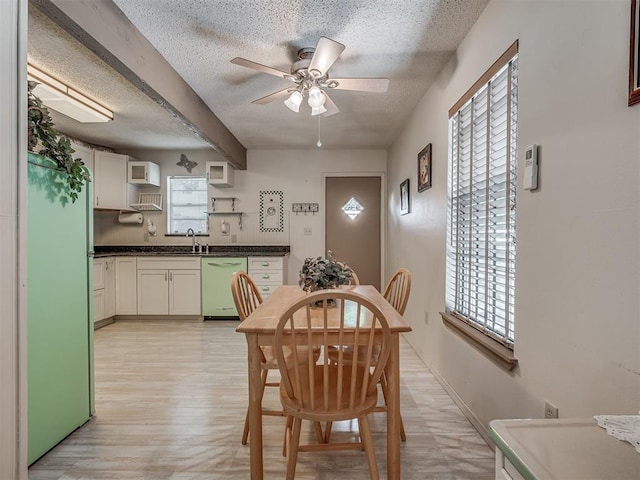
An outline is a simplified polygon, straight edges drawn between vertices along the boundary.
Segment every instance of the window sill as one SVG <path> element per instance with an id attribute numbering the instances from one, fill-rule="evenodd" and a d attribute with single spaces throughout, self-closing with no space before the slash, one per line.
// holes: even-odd
<path id="1" fill-rule="evenodd" d="M 460 318 L 450 313 L 444 312 L 440 312 L 444 324 L 451 328 L 466 340 L 488 356 L 500 366 L 506 370 L 511 371 L 518 365 L 518 361 L 515 357 L 513 351 L 504 345 L 490 337 Z"/>

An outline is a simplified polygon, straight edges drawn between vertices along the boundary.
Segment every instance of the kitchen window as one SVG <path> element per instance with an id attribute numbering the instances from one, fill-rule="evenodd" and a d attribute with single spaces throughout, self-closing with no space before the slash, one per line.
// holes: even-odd
<path id="1" fill-rule="evenodd" d="M 449 156 L 448 189 L 447 256 L 446 312 L 442 317 L 446 322 L 499 356 L 505 356 L 507 362 L 516 362 L 512 355 L 515 326 L 514 304 L 515 298 L 516 238 L 517 108 L 518 46 L 516 41 L 449 112 Z"/>
<path id="2" fill-rule="evenodd" d="M 208 230 L 207 199 L 207 184 L 205 176 L 167 176 L 167 222 L 168 234 L 185 234 L 191 228 L 197 234 L 206 234 Z"/>

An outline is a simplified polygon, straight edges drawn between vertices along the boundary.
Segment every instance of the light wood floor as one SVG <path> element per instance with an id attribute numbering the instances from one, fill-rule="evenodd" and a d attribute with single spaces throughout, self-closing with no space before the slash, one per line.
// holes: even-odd
<path id="1" fill-rule="evenodd" d="M 76 479 L 137 479 L 143 480 L 249 479 L 249 448 L 240 442 L 247 401 L 246 344 L 243 336 L 235 333 L 236 321 L 119 321 L 95 332 L 95 353 L 96 415 L 32 466 L 29 472 L 29 480 Z M 401 399 L 403 416 L 408 439 L 402 446 L 402 479 L 493 479 L 493 453 L 406 342 L 402 339 L 401 354 L 402 384 Z M 325 453 L 301 453 L 298 458 L 297 479 L 368 479 L 366 456 L 361 450 Z M 265 479 L 284 479 L 285 461 L 281 454 L 284 418 L 264 417 L 264 439 Z M 385 413 L 373 413 L 371 419 L 381 478 L 386 471 Z M 346 421 L 334 426 L 332 438 L 353 436 L 355 426 Z M 274 409 L 279 406 L 276 389 L 268 388 L 264 403 Z M 303 440 L 313 441 L 312 430 L 303 431 Z"/>

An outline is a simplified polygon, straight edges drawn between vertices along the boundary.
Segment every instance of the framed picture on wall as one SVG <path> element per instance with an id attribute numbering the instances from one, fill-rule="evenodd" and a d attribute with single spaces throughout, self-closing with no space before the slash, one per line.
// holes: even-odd
<path id="1" fill-rule="evenodd" d="M 401 215 L 408 214 L 410 211 L 410 195 L 409 180 L 408 178 L 400 184 L 400 211 Z"/>
<path id="2" fill-rule="evenodd" d="M 418 192 L 421 192 L 431 187 L 432 169 L 432 145 L 430 142 L 418 155 L 417 161 L 418 173 L 418 185 L 417 183 Z"/>
<path id="3" fill-rule="evenodd" d="M 639 0 L 631 0 L 630 42 L 629 65 L 629 92 L 628 105 L 630 106 L 640 102 L 640 37 L 639 33 L 640 27 L 640 9 L 638 4 Z"/>

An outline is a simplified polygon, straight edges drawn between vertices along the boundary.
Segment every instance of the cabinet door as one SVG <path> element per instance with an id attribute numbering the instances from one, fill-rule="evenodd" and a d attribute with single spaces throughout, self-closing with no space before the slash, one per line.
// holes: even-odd
<path id="1" fill-rule="evenodd" d="M 168 314 L 168 270 L 137 270 L 137 311 L 139 315 Z"/>
<path id="2" fill-rule="evenodd" d="M 94 323 L 105 318 L 104 288 L 93 290 L 93 303 Z"/>
<path id="3" fill-rule="evenodd" d="M 93 290 L 104 289 L 105 283 L 105 258 L 100 258 L 98 259 L 94 259 L 93 264 Z"/>
<path id="4" fill-rule="evenodd" d="M 133 315 L 137 314 L 137 293 L 136 266 L 137 262 L 136 257 L 118 257 L 116 260 L 116 293 L 115 297 L 116 301 L 116 315 Z"/>
<path id="5" fill-rule="evenodd" d="M 89 148 L 71 141 L 71 146 L 75 151 L 72 155 L 73 158 L 80 158 L 86 167 L 91 173 L 93 179 L 94 163 L 94 154 L 93 150 Z"/>
<path id="6" fill-rule="evenodd" d="M 200 303 L 200 270 L 171 270 L 169 273 L 169 314 L 174 315 L 199 315 L 201 310 Z"/>
<path id="7" fill-rule="evenodd" d="M 96 151 L 94 154 L 94 208 L 99 209 L 104 209 L 125 210 L 130 208 L 130 204 L 136 202 L 137 187 L 133 185 L 128 184 L 127 177 L 127 166 L 128 156 L 107 152 Z"/>
<path id="8" fill-rule="evenodd" d="M 115 258 L 108 258 L 105 262 L 105 279 L 104 298 L 105 306 L 104 317 L 109 318 L 115 315 Z"/>

